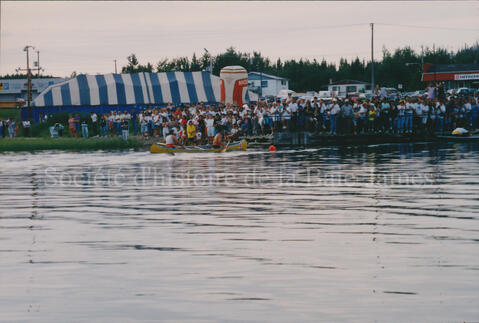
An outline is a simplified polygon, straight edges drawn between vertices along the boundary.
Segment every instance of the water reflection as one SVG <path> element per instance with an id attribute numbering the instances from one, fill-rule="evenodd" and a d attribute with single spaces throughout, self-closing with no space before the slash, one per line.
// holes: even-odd
<path id="1" fill-rule="evenodd" d="M 478 144 L 399 144 L 278 151 L 274 154 L 256 151 L 209 155 L 157 156 L 145 152 L 1 154 L 0 253 L 2 284 L 0 295 L 9 310 L 0 312 L 0 321 L 21 321 L 37 319 L 43 321 L 127 320 L 226 321 L 321 321 L 473 321 L 479 318 L 478 278 L 479 148 Z"/>

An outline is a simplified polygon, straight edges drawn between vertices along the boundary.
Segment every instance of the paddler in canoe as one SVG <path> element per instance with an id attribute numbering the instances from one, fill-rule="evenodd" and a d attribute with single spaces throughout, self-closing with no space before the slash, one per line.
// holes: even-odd
<path id="1" fill-rule="evenodd" d="M 218 133 L 215 135 L 214 139 L 213 146 L 206 145 L 204 146 L 182 146 L 176 136 L 170 132 L 166 135 L 165 144 L 153 144 L 150 148 L 150 153 L 167 153 L 171 154 L 189 152 L 189 153 L 202 152 L 224 152 L 234 150 L 243 150 L 243 151 L 247 149 L 247 142 L 244 140 L 233 142 L 230 141 L 230 137 L 225 135 L 224 129 L 220 128 Z M 229 140 L 225 145 L 225 138 Z"/>
<path id="2" fill-rule="evenodd" d="M 222 127 L 221 126 L 218 132 L 214 137 L 213 140 L 212 147 L 216 149 L 221 148 L 221 149 L 225 148 L 224 137 L 224 128 Z"/>
<path id="3" fill-rule="evenodd" d="M 183 146 L 179 145 L 179 142 L 177 138 L 170 129 L 166 133 L 165 143 L 165 147 L 168 148 L 174 148 L 178 146 L 184 148 Z"/>

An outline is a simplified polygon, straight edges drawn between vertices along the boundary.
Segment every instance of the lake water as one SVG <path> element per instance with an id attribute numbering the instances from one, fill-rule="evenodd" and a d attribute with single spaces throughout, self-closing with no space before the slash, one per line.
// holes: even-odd
<path id="1" fill-rule="evenodd" d="M 445 145 L 407 144 L 279 151 L 274 154 L 258 150 L 218 154 L 154 155 L 147 152 L 103 152 L 83 153 L 57 152 L 0 154 L 0 322 L 93 322 L 167 321 L 176 322 L 464 322 L 479 321 L 479 144 L 451 144 Z"/>

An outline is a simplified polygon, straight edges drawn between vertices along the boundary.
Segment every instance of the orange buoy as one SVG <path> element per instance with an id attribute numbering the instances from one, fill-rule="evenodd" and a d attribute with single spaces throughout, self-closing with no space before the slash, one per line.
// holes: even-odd
<path id="1" fill-rule="evenodd" d="M 269 151 L 271 152 L 275 152 L 276 151 L 276 147 L 274 145 L 270 145 L 272 146 L 269 146 Z"/>

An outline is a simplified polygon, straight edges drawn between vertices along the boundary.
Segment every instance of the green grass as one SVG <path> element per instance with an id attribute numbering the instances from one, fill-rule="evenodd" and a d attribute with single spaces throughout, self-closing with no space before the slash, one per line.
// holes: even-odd
<path id="1" fill-rule="evenodd" d="M 84 150 L 112 150 L 136 148 L 142 147 L 144 145 L 138 140 L 133 138 L 128 140 L 127 142 L 120 138 L 92 138 L 88 139 L 78 138 L 12 138 L 14 139 L 6 138 L 0 140 L 0 152 L 11 151 L 26 151 L 53 150 L 71 150 L 75 151 Z"/>
<path id="2" fill-rule="evenodd" d="M 4 120 L 8 118 L 13 118 L 17 120 L 20 120 L 21 109 L 8 108 L 0 108 L 0 120 Z"/>

